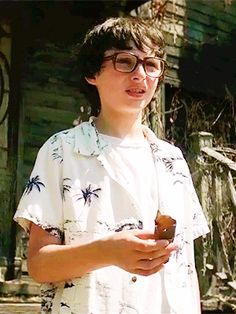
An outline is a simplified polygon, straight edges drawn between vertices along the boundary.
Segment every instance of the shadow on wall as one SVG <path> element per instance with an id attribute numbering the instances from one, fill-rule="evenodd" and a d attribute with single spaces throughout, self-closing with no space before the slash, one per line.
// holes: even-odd
<path id="1" fill-rule="evenodd" d="M 184 53 L 180 61 L 180 67 L 179 76 L 183 84 L 183 87 L 188 90 L 205 93 L 213 96 L 224 97 L 226 92 L 226 87 L 232 95 L 236 96 L 236 43 L 235 39 L 236 35 L 236 28 L 231 34 L 230 38 L 224 43 L 218 43 L 217 40 L 213 43 L 206 43 L 198 47 L 194 47 L 188 44 L 185 48 Z"/>

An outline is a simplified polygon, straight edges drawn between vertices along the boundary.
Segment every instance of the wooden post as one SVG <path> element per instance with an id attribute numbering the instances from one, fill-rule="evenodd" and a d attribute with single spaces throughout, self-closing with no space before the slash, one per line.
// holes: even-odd
<path id="1" fill-rule="evenodd" d="M 205 215 L 209 218 L 210 212 L 210 199 L 212 180 L 211 174 L 211 170 L 205 162 L 200 150 L 204 147 L 212 147 L 213 139 L 213 134 L 206 132 L 195 132 L 190 135 L 190 145 L 191 149 L 190 150 L 192 154 L 193 158 L 190 162 L 191 169 L 193 174 L 193 180 L 195 184 L 200 200 Z"/>
<path id="2" fill-rule="evenodd" d="M 212 133 L 204 132 L 197 132 L 190 135 L 190 147 L 191 147 L 189 157 L 188 159 L 191 171 L 194 184 L 201 204 L 205 215 L 208 221 L 209 226 L 212 231 L 211 221 L 212 223 L 211 214 L 212 216 L 211 210 L 212 174 L 211 167 L 205 161 L 200 150 L 204 147 L 212 147 L 213 137 Z M 209 250 L 209 238 L 203 237 L 195 241 L 196 267 L 198 272 L 201 295 L 205 295 L 211 286 L 210 283 L 212 278 L 212 274 L 209 271 L 208 265 L 209 261 L 208 256 Z M 212 232 L 208 237 L 212 237 Z M 210 243 L 213 243 L 211 238 Z"/>
<path id="3" fill-rule="evenodd" d="M 204 132 L 202 131 L 200 132 L 195 132 L 190 135 L 191 143 L 191 151 L 192 151 L 196 154 L 200 154 L 202 148 L 205 147 L 212 147 L 213 143 L 213 134 L 208 132 Z"/>
<path id="4" fill-rule="evenodd" d="M 1 256 L 3 261 L 9 255 L 10 239 L 10 235 L 12 220 L 11 212 L 10 210 L 12 193 L 12 187 L 14 186 L 12 174 L 11 170 L 9 166 L 9 154 L 10 156 L 9 147 L 9 100 L 10 78 L 11 48 L 11 31 L 10 26 L 8 22 L 2 20 L 0 23 L 1 28 L 0 45 L 0 117 L 0 200 L 1 198 L 0 205 L 0 258 Z"/>

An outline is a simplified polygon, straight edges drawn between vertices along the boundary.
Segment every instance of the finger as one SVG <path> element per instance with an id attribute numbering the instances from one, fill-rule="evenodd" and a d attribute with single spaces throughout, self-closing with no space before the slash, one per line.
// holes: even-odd
<path id="1" fill-rule="evenodd" d="M 145 252 L 150 252 L 160 250 L 165 248 L 169 245 L 169 241 L 167 240 L 157 240 L 159 241 L 143 240 L 139 239 L 136 243 L 134 248 L 136 251 Z"/>
<path id="2" fill-rule="evenodd" d="M 155 240 L 155 237 L 153 232 L 141 230 L 137 230 L 137 232 L 135 232 L 135 237 L 136 235 L 139 239 L 146 240 L 150 239 Z"/>
<path id="3" fill-rule="evenodd" d="M 178 245 L 175 243 L 171 243 L 165 248 L 172 251 L 173 251 L 178 249 Z"/>
<path id="4" fill-rule="evenodd" d="M 150 270 L 155 269 L 161 265 L 162 265 L 168 261 L 169 257 L 169 255 L 165 255 L 158 258 L 153 259 L 151 258 L 149 259 L 139 260 L 137 264 L 137 269 L 148 270 Z"/>
<path id="5" fill-rule="evenodd" d="M 149 276 L 158 272 L 164 267 L 164 264 L 161 264 L 159 265 L 154 268 L 147 270 L 139 269 L 135 269 L 135 273 L 142 276 Z"/>
<path id="6" fill-rule="evenodd" d="M 167 256 L 169 258 L 171 254 L 172 253 L 177 250 L 176 246 L 168 246 L 163 249 L 158 251 L 150 252 L 152 253 L 148 256 L 153 259 L 158 258 L 163 256 Z"/>
<path id="7" fill-rule="evenodd" d="M 147 252 L 138 251 L 137 254 L 138 254 L 137 256 L 138 260 L 153 260 L 159 258 L 163 256 L 167 256 L 169 257 L 171 252 L 167 251 L 169 250 L 164 249 L 160 249 L 158 250 Z"/>

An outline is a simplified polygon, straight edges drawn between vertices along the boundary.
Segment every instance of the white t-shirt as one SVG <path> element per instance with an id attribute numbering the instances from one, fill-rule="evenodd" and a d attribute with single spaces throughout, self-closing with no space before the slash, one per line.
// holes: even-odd
<path id="1" fill-rule="evenodd" d="M 156 178 L 155 167 L 152 152 L 149 143 L 145 138 L 138 140 L 126 139 L 128 138 L 122 139 L 102 134 L 103 139 L 108 142 L 119 157 L 119 164 L 117 160 L 113 167 L 114 171 L 119 172 L 124 172 L 127 181 L 127 185 L 131 193 L 139 204 L 143 212 L 143 229 L 148 230 L 154 230 L 154 221 L 153 217 L 156 215 L 158 207 L 157 182 Z"/>

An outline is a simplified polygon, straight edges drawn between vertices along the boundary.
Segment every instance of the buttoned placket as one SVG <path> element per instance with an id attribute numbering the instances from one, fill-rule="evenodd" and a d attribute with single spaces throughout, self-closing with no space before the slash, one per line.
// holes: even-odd
<path id="1" fill-rule="evenodd" d="M 133 195 L 132 191 L 130 189 L 129 183 L 123 175 L 124 174 L 118 175 L 112 168 L 112 163 L 116 156 L 112 155 L 112 149 L 109 144 L 104 142 L 96 128 L 93 117 L 91 118 L 89 124 L 87 124 L 86 128 L 87 129 L 83 131 L 83 135 L 87 134 L 88 136 L 87 140 L 88 140 L 87 144 L 85 151 L 83 146 L 83 150 L 79 152 L 88 156 L 92 156 L 96 157 L 100 164 L 105 170 L 111 179 L 121 186 L 126 194 L 129 198 L 134 210 L 138 213 L 142 213 L 142 210 L 136 199 Z M 150 146 L 156 170 L 156 174 L 158 171 L 158 158 L 153 151 L 151 147 L 152 139 L 151 137 L 150 140 L 148 135 L 144 130 L 144 135 L 148 142 Z M 137 282 L 138 276 L 131 276 L 130 284 L 135 284 L 133 283 Z M 159 203 L 157 206 L 157 211 L 159 208 Z M 155 217 L 152 218 L 155 219 Z"/>

